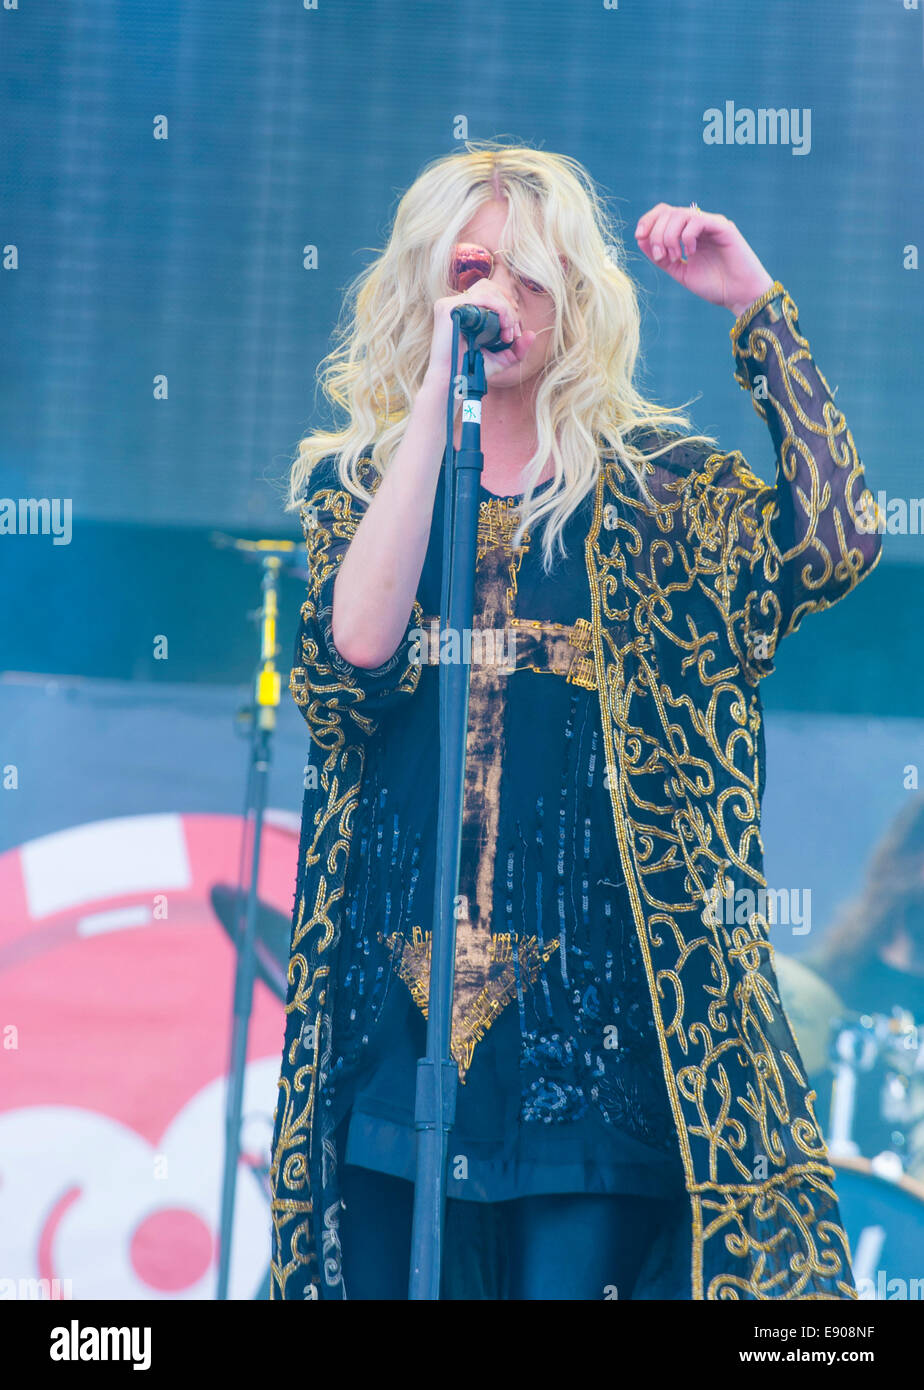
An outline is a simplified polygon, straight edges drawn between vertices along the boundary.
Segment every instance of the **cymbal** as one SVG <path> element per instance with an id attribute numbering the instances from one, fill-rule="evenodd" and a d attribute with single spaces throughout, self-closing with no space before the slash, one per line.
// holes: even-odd
<path id="1" fill-rule="evenodd" d="M 291 919 L 276 908 L 259 898 L 257 904 L 254 950 L 257 976 L 284 1002 L 287 994 L 287 973 Z M 244 904 L 239 902 L 237 889 L 225 884 L 215 884 L 210 891 L 210 900 L 216 916 L 229 937 L 237 944 L 239 935 L 237 927 L 238 912 L 243 912 Z"/>
<path id="2" fill-rule="evenodd" d="M 851 1015 L 835 991 L 821 976 L 797 959 L 775 951 L 774 962 L 781 1000 L 796 1039 L 806 1069 L 809 1074 L 823 1073 L 827 1067 L 832 1024 L 834 1020 Z"/>

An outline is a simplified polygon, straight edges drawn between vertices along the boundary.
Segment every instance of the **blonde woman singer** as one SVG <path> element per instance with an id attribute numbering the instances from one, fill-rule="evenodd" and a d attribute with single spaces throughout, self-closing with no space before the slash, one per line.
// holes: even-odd
<path id="1" fill-rule="evenodd" d="M 290 688 L 310 727 L 317 781 L 304 796 L 285 1033 L 273 1146 L 272 1298 L 406 1299 L 415 1153 L 415 1062 L 424 1053 L 438 790 L 438 661 L 460 658 L 439 625 L 444 442 L 453 306 L 468 301 L 497 312 L 509 350 L 487 355 L 475 616 L 471 677 L 452 1043 L 462 1085 L 450 1140 L 444 1297 L 501 1299 L 847 1299 L 856 1297 L 833 1177 L 798 1048 L 779 1000 L 767 921 L 761 913 L 764 742 L 760 687 L 782 638 L 850 591 L 878 561 L 879 534 L 862 523 L 871 499 L 850 430 L 799 326 L 797 306 L 726 215 L 658 202 L 634 228 L 640 250 L 681 287 L 728 312 L 735 377 L 768 427 L 778 465 L 775 486 L 634 386 L 641 316 L 622 247 L 589 174 L 573 158 L 486 141 L 431 162 L 402 197 L 387 246 L 352 286 L 343 338 L 321 376 L 344 427 L 303 439 L 291 477 L 290 506 L 300 508 L 310 572 Z"/>

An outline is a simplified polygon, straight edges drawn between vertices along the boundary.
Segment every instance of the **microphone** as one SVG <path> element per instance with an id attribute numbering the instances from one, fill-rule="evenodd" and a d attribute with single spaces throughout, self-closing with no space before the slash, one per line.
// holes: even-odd
<path id="1" fill-rule="evenodd" d="M 472 343 L 472 347 L 480 347 L 487 351 L 496 353 L 512 346 L 513 342 L 503 342 L 500 337 L 500 319 L 497 313 L 473 304 L 466 304 L 453 309 L 450 315 L 458 319 L 461 331 L 477 335 Z"/>

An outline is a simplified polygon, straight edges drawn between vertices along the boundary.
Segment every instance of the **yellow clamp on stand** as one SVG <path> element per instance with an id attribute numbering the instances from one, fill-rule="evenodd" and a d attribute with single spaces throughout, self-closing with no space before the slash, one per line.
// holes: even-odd
<path id="1" fill-rule="evenodd" d="M 281 675 L 275 667 L 276 646 L 276 623 L 278 612 L 277 586 L 280 561 L 277 556 L 264 556 L 263 563 L 265 572 L 263 585 L 264 601 L 260 614 L 261 620 L 261 665 L 256 678 L 255 702 L 259 726 L 263 728 L 275 728 L 275 709 L 279 706 L 281 693 Z"/>

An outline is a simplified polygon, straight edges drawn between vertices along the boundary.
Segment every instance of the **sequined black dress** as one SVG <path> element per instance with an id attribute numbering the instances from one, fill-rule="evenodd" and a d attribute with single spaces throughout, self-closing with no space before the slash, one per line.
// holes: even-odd
<path id="1" fill-rule="evenodd" d="M 449 1196 L 483 1202 L 549 1192 L 619 1192 L 669 1197 L 683 1191 L 683 1176 L 639 945 L 624 892 L 605 771 L 599 705 L 589 648 L 590 618 L 583 550 L 592 497 L 569 518 L 564 537 L 569 556 L 545 574 L 538 542 L 511 549 L 517 497 L 496 497 L 481 488 L 474 631 L 489 635 L 471 653 L 472 665 L 453 1040 L 460 1071 L 456 1124 L 450 1139 Z M 345 1041 L 319 1098 L 346 1135 L 345 1161 L 412 1180 L 415 1172 L 414 1090 L 417 1060 L 424 1051 L 438 792 L 438 636 L 434 628 L 417 690 L 385 713 L 368 745 L 345 885 L 335 1028 Z M 443 493 L 441 479 L 418 598 L 427 616 L 439 613 Z"/>

